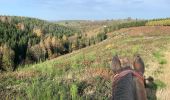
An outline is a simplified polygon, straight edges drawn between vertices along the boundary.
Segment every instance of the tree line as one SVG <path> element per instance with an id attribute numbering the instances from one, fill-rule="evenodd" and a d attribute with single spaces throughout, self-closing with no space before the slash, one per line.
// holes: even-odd
<path id="1" fill-rule="evenodd" d="M 146 26 L 170 26 L 170 18 L 165 18 L 167 19 L 157 19 L 151 20 L 146 23 Z"/>
<path id="2" fill-rule="evenodd" d="M 149 21 L 145 20 L 137 20 L 128 22 L 120 23 L 119 23 L 107 26 L 105 29 L 106 32 L 111 32 L 124 28 L 134 27 L 145 26 L 145 24 Z"/>

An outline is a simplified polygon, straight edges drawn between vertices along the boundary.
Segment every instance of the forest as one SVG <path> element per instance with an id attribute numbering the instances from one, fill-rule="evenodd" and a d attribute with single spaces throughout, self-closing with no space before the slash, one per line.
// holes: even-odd
<path id="1" fill-rule="evenodd" d="M 88 38 L 75 28 L 67 27 L 50 22 L 33 18 L 22 17 L 12 16 L 0 16 L 0 69 L 6 71 L 12 71 L 16 69 L 18 65 L 22 65 L 29 64 L 54 58 L 61 55 L 71 52 L 78 49 L 86 47 L 106 39 L 106 34 L 103 32 L 99 33 L 98 35 L 94 37 Z M 74 40 L 70 40 L 69 37 L 74 37 Z"/>
<path id="2" fill-rule="evenodd" d="M 169 25 L 169 19 L 145 20 L 135 20 L 123 21 L 121 20 L 114 23 L 113 21 L 108 24 L 109 25 L 103 26 L 103 30 L 98 32 L 97 35 L 89 37 L 81 30 L 79 28 L 61 25 L 51 22 L 34 18 L 23 17 L 13 16 L 0 16 L 0 70 L 9 71 L 13 71 L 20 65 L 30 64 L 55 58 L 57 57 L 85 47 L 93 45 L 102 41 L 106 39 L 107 37 L 107 33 L 124 28 L 152 25 Z M 103 21 L 101 25 L 105 25 Z M 90 26 L 94 26 L 91 23 Z M 83 26 L 87 27 L 86 25 Z"/>

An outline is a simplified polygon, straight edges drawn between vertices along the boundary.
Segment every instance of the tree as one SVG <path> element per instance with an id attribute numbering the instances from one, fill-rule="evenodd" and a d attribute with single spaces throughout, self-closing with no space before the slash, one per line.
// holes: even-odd
<path id="1" fill-rule="evenodd" d="M 41 40 L 39 45 L 40 45 L 41 50 L 42 54 L 42 57 L 44 57 L 40 59 L 44 60 L 48 57 L 48 53 L 43 41 L 44 40 Z"/>
<path id="2" fill-rule="evenodd" d="M 53 54 L 52 49 L 52 42 L 51 44 L 52 40 L 50 36 L 48 36 L 44 41 L 45 46 L 47 50 L 48 56 L 48 58 L 52 57 Z"/>
<path id="3" fill-rule="evenodd" d="M 0 70 L 4 69 L 2 67 L 2 59 L 3 55 L 2 52 L 2 47 L 0 47 Z"/>
<path id="4" fill-rule="evenodd" d="M 60 55 L 60 50 L 61 52 L 60 48 L 61 50 L 61 42 L 58 38 L 54 37 L 52 37 L 51 44 L 52 44 L 52 48 L 53 52 L 55 55 L 56 56 Z"/>
<path id="5" fill-rule="evenodd" d="M 63 50 L 62 54 L 65 54 L 69 52 L 69 47 L 70 49 L 69 45 L 70 46 L 68 38 L 66 35 L 63 35 L 62 40 Z"/>
<path id="6" fill-rule="evenodd" d="M 13 71 L 14 69 L 14 60 L 15 54 L 13 50 L 6 45 L 3 46 L 3 50 L 2 63 L 2 68 L 7 71 Z"/>
<path id="7" fill-rule="evenodd" d="M 35 28 L 34 30 L 33 28 L 33 33 L 34 33 L 39 37 L 43 35 L 44 35 L 44 31 L 43 30 L 39 28 Z"/>
<path id="8" fill-rule="evenodd" d="M 42 49 L 40 45 L 36 44 L 38 45 L 32 46 L 29 50 L 28 48 L 27 54 L 27 58 L 28 56 L 27 61 L 28 59 L 34 62 L 43 61 L 46 59 L 47 53 L 46 51 Z"/>

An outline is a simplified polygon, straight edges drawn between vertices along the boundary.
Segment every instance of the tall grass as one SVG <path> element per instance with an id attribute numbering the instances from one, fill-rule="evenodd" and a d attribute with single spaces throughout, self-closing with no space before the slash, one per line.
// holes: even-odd
<path id="1" fill-rule="evenodd" d="M 77 88 L 73 85 L 71 86 L 63 82 L 59 82 L 51 80 L 47 78 L 46 79 L 40 78 L 36 78 L 38 79 L 34 79 L 25 89 L 26 97 L 30 100 L 63 100 L 70 99 L 70 97 L 71 97 L 75 99 L 77 94 L 77 90 L 76 90 Z"/>
<path id="2" fill-rule="evenodd" d="M 78 95 L 78 88 L 76 84 L 72 84 L 70 90 L 72 100 L 76 100 L 78 98 L 77 93 Z"/>

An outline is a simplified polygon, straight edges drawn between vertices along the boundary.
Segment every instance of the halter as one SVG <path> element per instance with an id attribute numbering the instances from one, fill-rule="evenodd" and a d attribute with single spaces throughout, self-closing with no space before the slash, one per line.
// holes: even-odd
<path id="1" fill-rule="evenodd" d="M 121 71 L 121 72 L 116 74 L 114 77 L 114 81 L 116 81 L 120 79 L 130 73 L 132 73 L 132 75 L 138 77 L 140 81 L 144 84 L 144 78 L 142 74 L 138 72 L 128 69 L 128 70 Z"/>

